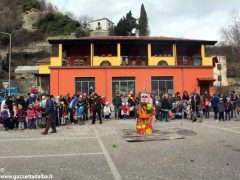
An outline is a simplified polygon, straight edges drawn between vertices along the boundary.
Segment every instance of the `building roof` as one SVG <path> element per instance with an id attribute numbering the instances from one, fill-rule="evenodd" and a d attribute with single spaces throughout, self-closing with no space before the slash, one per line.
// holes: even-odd
<path id="1" fill-rule="evenodd" d="M 214 45 L 218 42 L 216 41 L 205 40 L 191 39 L 183 38 L 165 37 L 160 37 L 162 36 L 157 37 L 151 36 L 153 37 L 147 36 L 141 36 L 137 37 L 133 36 L 98 36 L 96 37 L 90 37 L 72 38 L 60 38 L 50 39 L 48 40 L 50 44 L 55 44 L 63 42 L 72 42 L 91 41 L 144 41 L 151 42 L 156 41 L 167 42 L 171 42 L 194 43 L 201 43 L 207 45 Z"/>
<path id="2" fill-rule="evenodd" d="M 114 24 L 112 21 L 107 18 L 100 18 L 102 19 L 97 19 L 90 22 L 92 22 L 104 20 L 108 20 L 110 22 Z"/>
<path id="3" fill-rule="evenodd" d="M 39 66 L 19 66 L 15 69 L 15 73 L 18 74 L 38 74 L 39 72 Z"/>
<path id="4" fill-rule="evenodd" d="M 43 59 L 36 61 L 37 66 L 38 65 L 45 64 L 49 64 L 50 62 L 50 58 L 46 58 L 44 59 Z"/>

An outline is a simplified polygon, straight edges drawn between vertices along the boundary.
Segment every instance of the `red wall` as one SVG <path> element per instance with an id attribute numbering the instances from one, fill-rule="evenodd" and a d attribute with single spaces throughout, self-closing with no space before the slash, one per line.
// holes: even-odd
<path id="1" fill-rule="evenodd" d="M 75 77 L 95 77 L 96 92 L 100 95 L 106 96 L 108 101 L 111 101 L 112 97 L 112 77 L 133 76 L 136 78 L 136 92 L 140 91 L 145 87 L 148 92 L 151 92 L 151 76 L 174 76 L 174 90 L 175 92 L 179 91 L 181 94 L 185 90 L 190 93 L 194 91 L 200 92 L 200 89 L 198 85 L 197 77 L 213 77 L 213 72 L 212 68 L 172 68 L 168 67 L 166 68 L 133 68 L 135 69 L 127 68 L 111 68 L 107 69 L 101 68 L 93 68 L 95 69 L 86 68 L 70 69 L 72 68 L 64 69 L 51 69 L 50 82 L 50 88 L 51 94 L 55 95 L 55 96 L 59 95 L 74 94 L 75 82 Z M 213 93 L 213 87 L 210 87 L 210 92 Z"/>

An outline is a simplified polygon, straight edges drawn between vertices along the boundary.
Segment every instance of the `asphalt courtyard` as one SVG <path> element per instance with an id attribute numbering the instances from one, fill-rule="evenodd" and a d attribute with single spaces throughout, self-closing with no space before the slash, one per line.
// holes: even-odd
<path id="1" fill-rule="evenodd" d="M 98 124 L 94 125 L 87 124 L 82 126 L 76 125 L 70 125 L 57 128 L 58 133 L 45 136 L 41 135 L 41 129 L 20 131 L 11 131 L 5 132 L 2 126 L 0 128 L 0 178 L 7 175 L 11 175 L 16 178 L 22 175 L 48 175 L 54 179 L 60 179 L 93 180 L 97 179 L 106 180 L 118 180 L 122 179 L 127 180 L 150 180 L 167 179 L 171 180 L 202 179 L 217 180 L 240 179 L 240 121 L 217 122 L 212 119 L 202 121 L 204 123 L 193 123 L 188 120 L 176 120 L 169 122 L 156 122 L 153 127 L 159 129 L 159 128 L 166 129 L 173 127 L 188 129 L 197 132 L 196 136 L 188 136 L 184 139 L 160 141 L 142 142 L 127 142 L 119 135 L 118 130 L 128 128 L 135 128 L 135 120 L 118 120 L 104 121 L 102 125 Z"/>

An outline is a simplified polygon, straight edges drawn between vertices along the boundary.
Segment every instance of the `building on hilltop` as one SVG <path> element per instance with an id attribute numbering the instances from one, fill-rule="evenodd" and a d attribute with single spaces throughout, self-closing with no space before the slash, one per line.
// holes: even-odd
<path id="1" fill-rule="evenodd" d="M 109 36 L 112 29 L 113 29 L 114 25 L 114 23 L 107 18 L 104 18 L 100 19 L 94 20 L 90 22 L 90 29 L 91 31 L 90 36 Z"/>
<path id="2" fill-rule="evenodd" d="M 165 93 L 173 93 L 178 92 L 183 93 L 183 91 L 204 93 L 205 92 L 214 93 L 213 83 L 215 80 L 213 77 L 213 64 L 212 57 L 205 56 L 205 45 L 215 45 L 216 41 L 184 39 L 180 38 L 154 37 L 138 37 L 109 36 L 105 37 L 88 37 L 69 39 L 49 39 L 49 42 L 52 46 L 52 56 L 49 63 L 39 64 L 39 76 L 50 77 L 50 92 L 54 95 L 62 95 L 88 92 L 91 85 L 98 94 L 105 96 L 110 102 L 117 92 L 119 92 L 126 96 L 129 91 L 140 92 L 144 87 L 148 92 L 152 92 L 158 95 Z"/>

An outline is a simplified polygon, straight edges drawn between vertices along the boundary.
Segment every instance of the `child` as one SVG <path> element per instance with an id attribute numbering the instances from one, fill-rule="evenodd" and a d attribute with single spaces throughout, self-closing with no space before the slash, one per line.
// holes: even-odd
<path id="1" fill-rule="evenodd" d="M 204 109 L 205 109 L 204 113 L 205 111 L 205 118 L 208 118 L 209 120 L 209 113 L 211 105 L 211 103 L 208 98 L 205 98 Z"/>
<path id="2" fill-rule="evenodd" d="M 162 121 L 161 116 L 161 106 L 159 101 L 155 101 L 155 103 L 156 115 L 155 116 L 156 120 L 158 120 Z"/>
<path id="3" fill-rule="evenodd" d="M 8 131 L 10 124 L 10 112 L 7 105 L 4 105 L 3 107 L 3 111 L 1 112 L 1 116 L 3 120 L 4 124 L 5 130 Z"/>
<path id="4" fill-rule="evenodd" d="M 111 110 L 110 105 L 109 107 L 109 102 L 106 102 L 106 103 L 103 110 L 105 120 L 110 120 Z"/>
<path id="5" fill-rule="evenodd" d="M 36 127 L 39 128 L 40 126 L 41 121 L 42 123 L 42 112 L 40 106 L 40 102 L 38 98 L 37 100 L 36 98 L 35 103 L 33 107 L 34 110 L 36 115 Z"/>
<path id="6" fill-rule="evenodd" d="M 129 109 L 127 101 L 125 104 L 123 101 L 121 109 L 121 115 L 123 119 L 126 119 L 129 115 Z"/>
<path id="7" fill-rule="evenodd" d="M 16 104 L 13 104 L 12 118 L 12 122 L 13 128 L 17 128 L 18 126 L 17 114 L 18 108 Z"/>
<path id="8" fill-rule="evenodd" d="M 224 120 L 224 118 L 225 106 L 222 98 L 220 98 L 220 101 L 218 105 L 219 119 L 219 123 L 221 119 L 223 122 Z"/>
<path id="9" fill-rule="evenodd" d="M 35 121 L 36 116 L 35 112 L 33 108 L 33 106 L 34 105 L 30 104 L 28 109 L 27 112 L 28 123 L 28 127 L 31 129 L 36 128 Z"/>
<path id="10" fill-rule="evenodd" d="M 232 109 L 232 102 L 231 104 L 230 99 L 228 96 L 227 101 L 225 104 L 225 120 L 227 120 L 227 118 L 230 122 L 230 113 Z"/>
<path id="11" fill-rule="evenodd" d="M 66 123 L 67 112 L 67 108 L 63 100 L 62 102 L 61 100 L 59 110 L 60 121 L 61 125 L 65 125 Z"/>
<path id="12" fill-rule="evenodd" d="M 77 106 L 77 119 L 80 125 L 83 125 L 84 123 L 83 119 L 84 109 L 83 105 L 80 101 Z"/>
<path id="13" fill-rule="evenodd" d="M 23 110 L 22 105 L 19 104 L 18 107 L 17 116 L 18 120 L 18 124 L 19 130 L 24 130 L 24 123 L 26 116 L 24 109 Z"/>

